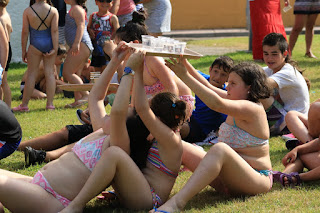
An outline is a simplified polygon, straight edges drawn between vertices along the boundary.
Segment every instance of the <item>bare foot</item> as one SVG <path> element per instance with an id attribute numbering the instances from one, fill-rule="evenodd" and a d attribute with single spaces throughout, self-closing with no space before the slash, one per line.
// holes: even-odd
<path id="1" fill-rule="evenodd" d="M 305 57 L 314 58 L 316 59 L 317 57 L 315 55 L 314 56 L 312 52 L 307 52 L 305 55 Z"/>
<path id="2" fill-rule="evenodd" d="M 170 199 L 164 204 L 158 208 L 154 209 L 149 211 L 149 213 L 158 212 L 171 212 L 169 213 L 177 212 L 181 212 L 185 205 L 186 204 L 182 204 L 176 201 L 175 196 L 174 196 Z"/>

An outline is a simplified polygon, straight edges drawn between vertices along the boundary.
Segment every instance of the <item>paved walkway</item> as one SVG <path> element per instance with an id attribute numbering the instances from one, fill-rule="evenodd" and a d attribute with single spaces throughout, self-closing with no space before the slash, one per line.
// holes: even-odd
<path id="1" fill-rule="evenodd" d="M 210 29 L 206 30 L 176 30 L 172 31 L 169 33 L 165 33 L 164 36 L 166 36 L 177 39 L 181 41 L 195 40 L 204 39 L 211 39 L 225 37 L 227 37 L 248 36 L 249 34 L 248 30 L 244 29 L 219 29 L 215 30 Z M 229 48 L 222 47 L 204 46 L 192 45 L 188 45 L 187 48 L 188 48 L 199 53 L 203 55 L 225 55 L 223 54 L 239 51 L 245 51 L 247 50 L 229 47 Z"/>
<path id="2" fill-rule="evenodd" d="M 174 30 L 168 33 L 163 34 L 169 36 L 173 38 L 190 38 L 188 39 L 197 38 L 219 37 L 226 37 L 245 36 L 249 36 L 249 32 L 247 29 L 243 28 L 235 28 L 231 29 L 211 29 L 191 30 Z M 314 33 L 316 34 L 320 34 L 320 26 L 315 26 L 314 29 Z M 287 35 L 290 35 L 291 29 L 293 28 L 289 27 L 284 29 L 286 30 Z M 303 28 L 302 34 L 306 33 L 305 32 Z"/>

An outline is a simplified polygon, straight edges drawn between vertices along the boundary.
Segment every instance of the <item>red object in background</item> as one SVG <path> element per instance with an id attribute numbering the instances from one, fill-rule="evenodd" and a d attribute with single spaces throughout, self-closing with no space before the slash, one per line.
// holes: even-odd
<path id="1" fill-rule="evenodd" d="M 262 42 L 263 38 L 268 34 L 273 32 L 280 33 L 287 39 L 283 23 L 281 12 L 280 4 L 280 0 L 255 0 L 250 2 L 250 13 L 252 32 L 252 47 L 253 59 L 256 60 L 263 59 Z"/>

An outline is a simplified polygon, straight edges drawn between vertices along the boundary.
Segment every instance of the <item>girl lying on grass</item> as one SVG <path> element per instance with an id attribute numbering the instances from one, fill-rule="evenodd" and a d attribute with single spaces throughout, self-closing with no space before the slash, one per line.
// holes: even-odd
<path id="1" fill-rule="evenodd" d="M 197 80 L 196 73 L 189 73 L 184 65 L 184 59 L 180 58 L 179 62 L 171 58 L 172 62 L 167 61 L 166 65 L 174 71 L 195 93 L 207 106 L 214 110 L 228 115 L 226 121 L 220 126 L 218 143 L 212 146 L 205 156 L 198 150 L 190 148 L 191 145 L 184 144 L 183 163 L 190 169 L 195 171 L 186 184 L 181 190 L 157 210 L 150 211 L 168 211 L 170 212 L 181 211 L 190 199 L 202 190 L 205 186 L 210 185 L 220 192 L 233 195 L 254 195 L 267 192 L 271 189 L 272 185 L 271 161 L 270 161 L 268 140 L 269 136 L 269 130 L 265 112 L 263 106 L 258 100 L 269 96 L 270 92 L 266 84 L 267 77 L 262 69 L 257 65 L 245 62 L 239 64 L 232 68 L 228 80 L 227 92 L 210 85 L 205 86 Z"/>

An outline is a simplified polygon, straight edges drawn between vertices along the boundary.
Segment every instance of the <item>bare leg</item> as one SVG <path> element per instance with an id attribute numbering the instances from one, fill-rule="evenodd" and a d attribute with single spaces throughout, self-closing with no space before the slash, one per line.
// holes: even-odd
<path id="1" fill-rule="evenodd" d="M 73 147 L 76 144 L 74 143 L 67 145 L 57 149 L 47 152 L 46 153 L 45 162 L 47 162 L 57 159 L 64 154 L 71 151 Z"/>
<path id="2" fill-rule="evenodd" d="M 187 167 L 187 168 L 193 172 L 195 171 L 199 164 L 206 154 L 206 152 L 202 150 L 199 149 L 193 145 L 184 141 L 182 141 L 183 147 L 182 164 Z"/>
<path id="3" fill-rule="evenodd" d="M 44 93 L 36 89 L 34 89 L 31 96 L 31 99 L 42 99 L 47 98 L 47 95 Z"/>
<path id="4" fill-rule="evenodd" d="M 47 108 L 48 107 L 53 106 L 53 101 L 55 93 L 56 88 L 56 84 L 54 71 L 55 71 L 54 65 L 56 56 L 56 54 L 53 55 L 44 57 L 43 64 L 44 62 L 44 72 L 46 83 L 47 105 L 46 103 Z"/>
<path id="5" fill-rule="evenodd" d="M 12 212 L 57 212 L 63 209 L 63 205 L 54 197 L 38 185 L 15 178 L 10 175 L 8 177 L 1 169 L 0 174 L 0 199 L 2 204 Z M 29 176 L 30 180 L 33 178 Z"/>
<path id="6" fill-rule="evenodd" d="M 306 26 L 305 41 L 306 39 L 306 56 L 313 58 L 316 58 L 311 51 L 312 42 L 314 33 L 314 28 L 315 22 L 317 18 L 318 14 L 310 14 L 312 15 L 307 15 Z"/>
<path id="7" fill-rule="evenodd" d="M 289 41 L 289 50 L 291 51 L 291 55 L 292 53 L 298 37 L 304 26 L 305 21 L 306 17 L 306 15 L 299 14 L 295 14 L 295 22 L 290 34 Z"/>
<path id="8" fill-rule="evenodd" d="M 303 171 L 304 166 L 300 158 L 297 158 L 295 162 L 288 164 L 284 170 L 283 169 L 283 173 L 287 173 L 288 174 L 292 172 L 299 172 L 299 173 Z"/>
<path id="9" fill-rule="evenodd" d="M 2 81 L 2 85 L 1 85 L 4 97 L 3 101 L 7 104 L 10 109 L 11 107 L 11 101 L 12 95 L 11 97 L 11 92 L 8 82 L 7 77 L 7 73 L 5 70 L 4 73 Z"/>
<path id="10" fill-rule="evenodd" d="M 149 184 L 139 169 L 132 160 L 120 147 L 112 146 L 105 150 L 86 183 L 82 189 L 73 201 L 60 213 L 67 212 L 82 212 L 82 209 L 86 206 L 84 205 L 113 182 L 114 187 L 122 203 L 126 205 L 126 207 L 133 209 L 143 209 L 152 207 L 152 197 Z"/>
<path id="11" fill-rule="evenodd" d="M 316 138 L 320 136 L 320 100 L 318 100 L 312 104 L 311 105 L 309 109 L 308 118 L 308 128 L 310 136 L 311 136 L 314 138 Z"/>
<path id="12" fill-rule="evenodd" d="M 184 187 L 174 196 L 158 209 L 161 210 L 165 210 L 171 212 L 179 211 L 184 208 L 187 202 L 215 179 L 220 176 L 225 185 L 234 192 L 244 194 L 248 194 L 252 195 L 268 191 L 271 183 L 269 177 L 262 176 L 255 171 L 248 163 L 226 144 L 222 143 L 217 143 L 210 149 Z"/>
<path id="13" fill-rule="evenodd" d="M 22 105 L 23 107 L 27 107 L 33 91 L 35 84 L 35 80 L 37 75 L 39 71 L 39 65 L 42 58 L 42 53 L 34 47 L 31 44 L 28 49 L 28 55 L 27 53 L 28 59 L 28 64 L 27 77 L 25 83 L 24 92 L 22 102 L 21 106 Z"/>
<path id="14" fill-rule="evenodd" d="M 69 132 L 67 128 L 63 126 L 63 128 L 55 132 L 50 133 L 46 135 L 42 136 L 29 140 L 21 142 L 17 150 L 24 151 L 25 147 L 29 146 L 35 149 L 40 150 L 40 149 L 48 151 L 53 150 L 59 148 L 68 144 L 68 136 Z"/>
<path id="15" fill-rule="evenodd" d="M 84 65 L 87 61 L 90 55 L 90 52 L 88 48 L 85 44 L 81 42 L 80 45 L 80 50 L 79 54 L 74 56 L 70 53 L 68 53 L 63 68 L 63 76 L 65 80 L 72 84 L 83 84 L 83 82 L 80 77 L 76 73 L 80 70 L 82 70 Z M 79 100 L 79 96 L 82 100 L 87 100 L 88 98 L 88 94 L 90 94 L 86 91 L 81 91 L 83 92 L 75 92 L 75 102 Z"/>
<path id="16" fill-rule="evenodd" d="M 295 111 L 289 111 L 285 117 L 285 120 L 288 128 L 294 135 L 297 139 L 304 143 L 313 139 L 309 134 L 308 131 L 308 120 L 307 116 L 299 112 Z"/>

